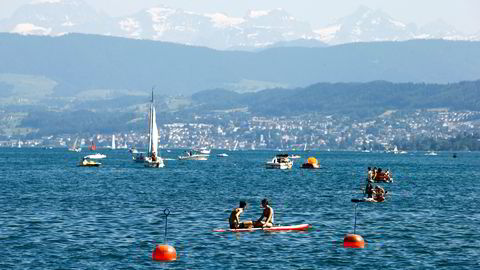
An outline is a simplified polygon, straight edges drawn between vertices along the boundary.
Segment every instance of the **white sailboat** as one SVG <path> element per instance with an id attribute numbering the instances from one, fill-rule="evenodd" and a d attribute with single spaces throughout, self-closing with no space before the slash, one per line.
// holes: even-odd
<path id="1" fill-rule="evenodd" d="M 236 151 L 237 150 L 238 142 L 239 141 L 236 141 L 233 151 Z"/>
<path id="2" fill-rule="evenodd" d="M 76 146 L 78 145 L 77 144 L 78 138 L 76 138 L 74 142 L 73 146 L 68 149 L 69 151 L 80 152 L 81 150 L 81 148 Z"/>
<path id="3" fill-rule="evenodd" d="M 111 149 L 114 150 L 116 149 L 115 140 L 115 135 L 112 135 L 112 142 Z"/>
<path id="4" fill-rule="evenodd" d="M 162 158 L 158 154 L 158 143 L 159 135 L 157 126 L 156 121 L 156 113 L 154 104 L 153 93 L 152 89 L 152 98 L 150 106 L 149 115 L 148 117 L 149 121 L 149 133 L 148 150 L 147 155 L 144 159 L 144 167 L 160 168 L 165 166 Z"/>
<path id="5" fill-rule="evenodd" d="M 115 150 L 116 149 L 115 144 L 115 134 L 113 134 L 112 137 L 112 150 Z"/>

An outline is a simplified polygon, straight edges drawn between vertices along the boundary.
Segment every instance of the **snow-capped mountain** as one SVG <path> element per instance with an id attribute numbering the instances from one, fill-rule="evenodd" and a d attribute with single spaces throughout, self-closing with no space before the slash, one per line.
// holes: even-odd
<path id="1" fill-rule="evenodd" d="M 444 22 L 438 21 L 419 27 L 396 20 L 380 10 L 373 10 L 363 6 L 359 8 L 352 14 L 338 20 L 334 23 L 326 27 L 313 30 L 308 22 L 298 20 L 282 9 L 264 10 L 252 10 L 242 17 L 232 17 L 222 13 L 203 14 L 162 6 L 152 7 L 130 15 L 117 18 L 113 18 L 98 12 L 81 0 L 36 0 L 18 9 L 11 18 L 0 21 L 0 32 L 10 32 L 22 34 L 47 35 L 60 35 L 74 32 L 116 36 L 139 39 L 149 39 L 209 47 L 218 49 L 239 48 L 263 48 L 286 42 L 302 40 L 316 40 L 332 44 L 337 44 L 363 41 L 402 40 L 421 38 L 468 39 L 480 40 L 480 34 L 465 36 Z"/>
<path id="2" fill-rule="evenodd" d="M 402 22 L 395 20 L 387 14 L 379 10 L 375 11 L 366 7 L 361 6 L 352 14 L 346 17 L 340 19 L 335 23 L 325 28 L 316 30 L 314 31 L 320 35 L 320 39 L 328 43 L 336 44 L 353 42 L 366 41 L 395 40 L 404 40 L 413 38 L 415 35 L 416 27 L 413 25 L 408 25 Z"/>
<path id="3" fill-rule="evenodd" d="M 221 13 L 209 14 L 198 14 L 182 10 L 165 7 L 154 7 L 130 16 L 118 19 L 119 31 L 113 34 L 131 37 L 175 42 L 187 44 L 198 45 L 222 49 L 233 47 L 264 47 L 280 41 L 286 41 L 309 37 L 313 39 L 314 35 L 308 23 L 298 21 L 284 10 L 278 9 L 266 11 L 251 11 L 242 18 L 229 16 Z"/>
<path id="4" fill-rule="evenodd" d="M 23 6 L 16 10 L 12 17 L 6 20 L 0 22 L 0 29 L 1 31 L 25 34 L 50 35 L 57 35 L 72 32 L 81 32 L 85 33 L 98 32 L 105 32 L 109 27 L 109 18 L 102 14 L 97 13 L 94 9 L 81 0 L 35 0 L 28 4 Z"/>

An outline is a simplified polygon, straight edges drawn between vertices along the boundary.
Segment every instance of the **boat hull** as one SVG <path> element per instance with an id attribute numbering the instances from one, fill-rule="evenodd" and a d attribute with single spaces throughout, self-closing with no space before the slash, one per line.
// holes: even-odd
<path id="1" fill-rule="evenodd" d="M 301 225 L 282 226 L 278 226 L 261 228 L 257 228 L 237 229 L 214 229 L 213 232 L 245 232 L 264 231 L 269 231 L 273 232 L 278 231 L 303 231 L 308 229 L 312 226 L 309 224 L 299 224 Z"/>
<path id="2" fill-rule="evenodd" d="M 148 168 L 163 168 L 165 165 L 162 159 L 156 160 L 157 161 L 153 161 L 150 159 L 145 159 L 144 162 L 144 166 Z"/>
<path id="3" fill-rule="evenodd" d="M 279 169 L 283 170 L 288 169 L 292 169 L 293 165 L 292 163 L 275 163 L 267 162 L 265 166 L 266 166 L 267 169 Z"/>
<path id="4" fill-rule="evenodd" d="M 181 160 L 208 160 L 209 155 L 193 155 L 189 156 L 179 156 L 178 159 Z"/>

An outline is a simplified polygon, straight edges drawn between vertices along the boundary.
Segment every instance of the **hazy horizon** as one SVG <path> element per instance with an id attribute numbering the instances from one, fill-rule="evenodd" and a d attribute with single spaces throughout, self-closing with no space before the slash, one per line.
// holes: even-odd
<path id="1" fill-rule="evenodd" d="M 284 9 L 300 20 L 309 22 L 313 28 L 323 27 L 353 12 L 362 5 L 375 10 L 379 9 L 387 13 L 394 18 L 407 23 L 412 23 L 423 25 L 440 19 L 453 26 L 460 31 L 466 34 L 472 34 L 480 32 L 480 16 L 476 16 L 480 8 L 480 1 L 472 0 L 445 1 L 431 0 L 418 1 L 408 0 L 397 2 L 388 2 L 381 0 L 339 1 L 298 0 L 294 2 L 285 0 L 265 0 L 260 2 L 252 0 L 233 1 L 211 0 L 207 1 L 173 0 L 142 0 L 132 1 L 110 0 L 83 0 L 94 8 L 111 16 L 122 16 L 131 14 L 143 9 L 159 5 L 164 5 L 174 8 L 178 8 L 199 13 L 209 13 L 220 12 L 231 16 L 242 17 L 250 10 L 265 10 L 277 8 Z M 0 0 L 0 19 L 9 18 L 20 6 L 36 1 L 47 1 L 45 0 L 18 0 L 14 1 Z"/>

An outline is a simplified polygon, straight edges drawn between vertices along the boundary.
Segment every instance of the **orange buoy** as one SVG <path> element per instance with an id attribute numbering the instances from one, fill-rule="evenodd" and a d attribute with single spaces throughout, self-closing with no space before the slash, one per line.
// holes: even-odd
<path id="1" fill-rule="evenodd" d="M 364 248 L 365 244 L 363 237 L 359 235 L 355 234 L 346 234 L 344 238 L 344 247 L 347 248 Z"/>
<path id="2" fill-rule="evenodd" d="M 309 164 L 313 164 L 311 165 L 317 164 L 317 159 L 314 157 L 309 157 L 307 163 Z"/>
<path id="3" fill-rule="evenodd" d="M 169 245 L 157 245 L 153 252 L 152 257 L 153 260 L 162 261 L 172 261 L 176 260 L 176 252 L 175 248 Z"/>

